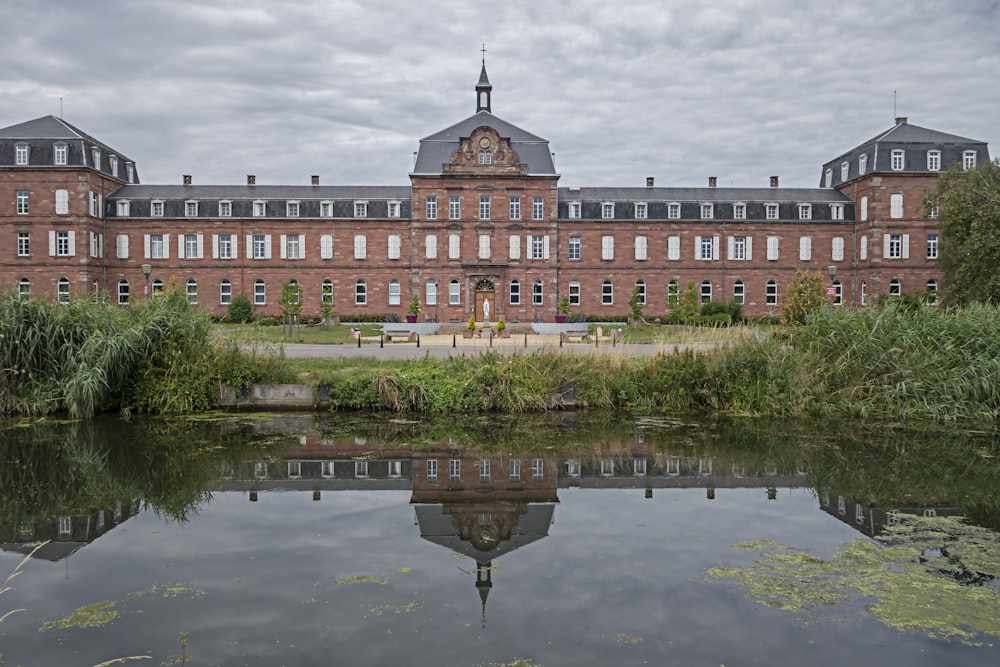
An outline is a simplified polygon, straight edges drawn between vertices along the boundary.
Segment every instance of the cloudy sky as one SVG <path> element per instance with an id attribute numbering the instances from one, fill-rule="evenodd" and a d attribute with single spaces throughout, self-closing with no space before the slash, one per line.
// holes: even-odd
<path id="1" fill-rule="evenodd" d="M 766 186 L 769 175 L 780 175 L 782 186 L 818 186 L 821 164 L 892 126 L 895 115 L 915 124 L 991 143 L 992 156 L 1000 152 L 1000 3 L 996 0 L 884 0 L 821 2 L 802 0 L 496 0 L 0 0 L 0 127 L 50 114 L 62 117 L 136 161 L 143 183 L 174 184 L 190 173 L 196 184 L 240 184 L 252 172 L 260 184 L 306 184 L 317 173 L 325 184 L 406 185 L 418 140 L 472 115 L 484 42 L 495 115 L 549 140 L 564 186 L 643 185 L 648 175 L 659 185 L 700 186 L 716 175 L 720 186 Z"/>

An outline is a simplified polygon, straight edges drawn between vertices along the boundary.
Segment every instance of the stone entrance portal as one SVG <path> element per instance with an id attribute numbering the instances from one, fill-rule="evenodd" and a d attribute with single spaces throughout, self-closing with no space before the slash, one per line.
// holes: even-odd
<path id="1" fill-rule="evenodd" d="M 498 312 L 495 294 L 495 290 L 493 282 L 487 279 L 483 279 L 476 284 L 474 302 L 474 316 L 477 321 L 496 321 L 498 317 Z"/>

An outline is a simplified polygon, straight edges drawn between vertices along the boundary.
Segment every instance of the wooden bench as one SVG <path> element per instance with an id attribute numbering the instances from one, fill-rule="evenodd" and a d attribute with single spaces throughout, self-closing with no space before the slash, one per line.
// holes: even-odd
<path id="1" fill-rule="evenodd" d="M 579 339 L 580 342 L 590 342 L 589 332 L 586 330 L 573 330 L 567 331 L 560 332 L 560 342 L 567 342 L 573 339 Z"/>
<path id="2" fill-rule="evenodd" d="M 391 342 L 394 338 L 399 339 L 404 339 L 410 342 L 414 342 L 417 340 L 417 336 L 416 332 L 406 329 L 383 329 L 383 335 L 385 340 Z"/>

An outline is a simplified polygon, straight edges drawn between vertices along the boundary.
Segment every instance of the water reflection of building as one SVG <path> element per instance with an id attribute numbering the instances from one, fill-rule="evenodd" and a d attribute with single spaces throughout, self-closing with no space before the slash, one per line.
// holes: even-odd
<path id="1" fill-rule="evenodd" d="M 44 542 L 34 553 L 35 558 L 57 562 L 64 560 L 77 551 L 126 521 L 138 513 L 141 505 L 140 501 L 130 501 L 117 502 L 113 507 L 92 510 L 88 513 L 29 519 L 16 528 L 8 528 L 0 533 L 0 550 L 27 554 Z"/>
<path id="2" fill-rule="evenodd" d="M 485 626 L 487 597 L 493 585 L 492 576 L 495 560 L 547 536 L 557 501 L 557 458 L 553 456 L 502 454 L 485 455 L 465 450 L 422 451 L 414 455 L 413 493 L 411 499 L 422 538 L 473 560 L 476 565 L 476 587 L 481 598 L 482 621 Z"/>
<path id="3" fill-rule="evenodd" d="M 958 516 L 959 510 L 948 503 L 947 499 L 938 499 L 924 500 L 913 498 L 904 499 L 903 504 L 889 509 L 856 501 L 833 493 L 818 493 L 820 508 L 824 511 L 869 537 L 876 537 L 884 531 L 886 527 L 898 524 L 903 516 L 910 515 L 931 517 L 936 516 Z"/>

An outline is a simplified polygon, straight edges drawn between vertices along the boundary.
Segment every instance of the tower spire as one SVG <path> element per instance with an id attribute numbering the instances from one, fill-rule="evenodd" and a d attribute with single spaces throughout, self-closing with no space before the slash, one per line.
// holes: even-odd
<path id="1" fill-rule="evenodd" d="M 485 66 L 485 55 L 486 49 L 484 43 L 481 49 L 482 55 L 482 66 L 479 80 L 476 86 L 477 106 L 476 112 L 485 111 L 491 113 L 491 96 L 492 86 L 489 81 Z"/>

